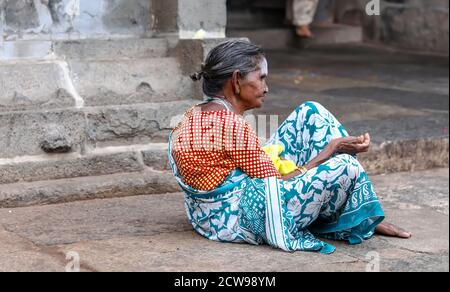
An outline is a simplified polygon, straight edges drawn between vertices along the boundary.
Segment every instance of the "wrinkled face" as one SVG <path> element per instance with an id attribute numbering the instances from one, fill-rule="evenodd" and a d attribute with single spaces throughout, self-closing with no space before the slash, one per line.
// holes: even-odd
<path id="1" fill-rule="evenodd" d="M 269 90 L 266 81 L 268 74 L 268 64 L 266 58 L 263 57 L 260 62 L 259 69 L 248 74 L 244 78 L 240 80 L 240 92 L 239 96 L 241 101 L 245 105 L 247 109 L 259 108 L 263 105 L 265 97 Z"/>

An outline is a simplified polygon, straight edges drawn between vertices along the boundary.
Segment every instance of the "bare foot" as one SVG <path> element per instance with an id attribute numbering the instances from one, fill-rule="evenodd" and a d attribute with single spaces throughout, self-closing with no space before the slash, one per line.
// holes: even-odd
<path id="1" fill-rule="evenodd" d="M 299 26 L 296 28 L 296 32 L 299 37 L 306 38 L 313 38 L 313 35 L 308 25 L 302 25 L 304 26 Z"/>
<path id="2" fill-rule="evenodd" d="M 383 235 L 394 237 L 409 239 L 412 235 L 411 233 L 399 227 L 392 224 L 385 222 L 381 222 L 376 228 L 376 233 Z"/>

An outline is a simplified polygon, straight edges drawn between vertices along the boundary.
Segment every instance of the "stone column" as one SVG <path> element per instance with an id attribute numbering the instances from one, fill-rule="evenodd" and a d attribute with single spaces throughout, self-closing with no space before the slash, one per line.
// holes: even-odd
<path id="1" fill-rule="evenodd" d="M 5 0 L 0 0 L 0 47 L 3 46 L 4 34 L 4 27 L 5 11 L 4 13 L 5 7 Z"/>
<path id="2" fill-rule="evenodd" d="M 154 0 L 152 8 L 153 22 L 153 29 L 160 35 L 174 35 L 182 39 L 209 38 L 224 38 L 226 26 L 226 0 Z"/>

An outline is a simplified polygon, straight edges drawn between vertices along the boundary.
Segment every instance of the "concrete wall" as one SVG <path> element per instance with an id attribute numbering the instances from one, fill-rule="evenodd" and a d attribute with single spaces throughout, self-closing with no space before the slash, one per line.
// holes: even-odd
<path id="1" fill-rule="evenodd" d="M 26 0 L 0 0 L 0 26 L 5 40 L 24 39 L 34 39 L 65 38 L 70 37 L 75 38 L 84 37 L 120 35 L 143 35 L 150 32 L 150 19 L 151 1 L 147 0 Z"/>
<path id="2" fill-rule="evenodd" d="M 335 2 L 336 8 L 336 20 L 339 22 L 353 24 L 362 24 L 365 29 L 365 34 L 367 39 L 382 42 L 390 45 L 412 50 L 449 54 L 449 0 L 381 0 L 381 11 L 380 16 L 368 16 L 365 12 L 365 7 L 369 0 L 340 0 Z"/>
<path id="3" fill-rule="evenodd" d="M 382 16 L 382 20 L 380 28 L 382 40 L 385 42 L 407 48 L 423 51 L 429 51 L 447 53 L 449 52 L 449 0 L 414 0 L 394 1 L 385 1 Z"/>

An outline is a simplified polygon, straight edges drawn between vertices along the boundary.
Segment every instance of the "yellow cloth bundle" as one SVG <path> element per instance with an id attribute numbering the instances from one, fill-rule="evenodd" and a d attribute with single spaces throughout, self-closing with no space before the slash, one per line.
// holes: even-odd
<path id="1" fill-rule="evenodd" d="M 287 175 L 293 172 L 297 169 L 297 166 L 293 161 L 289 160 L 285 160 L 280 157 L 280 155 L 284 150 L 284 149 L 283 145 L 277 144 L 273 145 L 270 145 L 262 147 L 263 151 L 268 155 L 275 167 L 282 176 Z"/>

